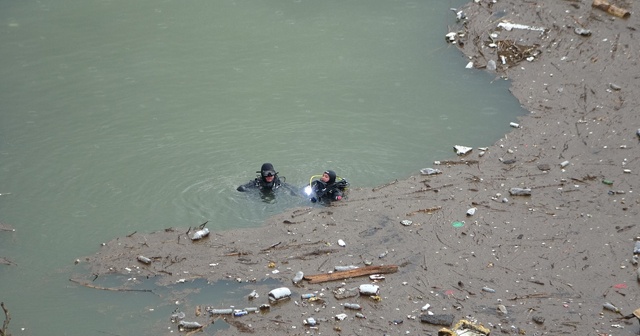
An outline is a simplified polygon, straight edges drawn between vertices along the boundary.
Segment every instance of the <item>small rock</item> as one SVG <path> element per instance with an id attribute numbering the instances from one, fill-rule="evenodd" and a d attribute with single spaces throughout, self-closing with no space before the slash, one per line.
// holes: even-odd
<path id="1" fill-rule="evenodd" d="M 549 171 L 551 168 L 549 164 L 540 164 L 536 167 L 540 170 L 545 171 Z"/>
<path id="2" fill-rule="evenodd" d="M 532 319 L 535 323 L 542 324 L 545 322 L 545 318 L 541 316 L 533 316 Z"/>
<path id="3" fill-rule="evenodd" d="M 450 326 L 453 324 L 454 316 L 455 315 L 449 314 L 436 314 L 432 315 L 424 314 L 419 316 L 421 317 L 420 318 L 421 322 L 436 325 L 446 326 Z"/>

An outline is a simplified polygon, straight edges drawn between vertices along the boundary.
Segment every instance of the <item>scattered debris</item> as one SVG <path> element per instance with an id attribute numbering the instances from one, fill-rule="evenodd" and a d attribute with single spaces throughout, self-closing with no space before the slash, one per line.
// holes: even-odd
<path id="1" fill-rule="evenodd" d="M 441 174 L 442 172 L 441 170 L 432 168 L 424 168 L 420 170 L 420 173 L 423 175 L 430 175 Z"/>
<path id="2" fill-rule="evenodd" d="M 504 29 L 508 31 L 510 31 L 514 29 L 518 29 L 536 31 L 545 31 L 545 28 L 539 27 L 531 26 L 520 24 L 516 24 L 508 22 L 499 22 L 497 26 Z"/>
<path id="3" fill-rule="evenodd" d="M 473 323 L 467 320 L 460 320 L 451 330 L 444 328 L 438 331 L 438 336 L 486 336 L 490 335 L 490 329 L 487 328 L 479 324 Z"/>
<path id="4" fill-rule="evenodd" d="M 473 148 L 459 145 L 454 145 L 453 148 L 457 155 L 465 155 L 471 152 Z"/>

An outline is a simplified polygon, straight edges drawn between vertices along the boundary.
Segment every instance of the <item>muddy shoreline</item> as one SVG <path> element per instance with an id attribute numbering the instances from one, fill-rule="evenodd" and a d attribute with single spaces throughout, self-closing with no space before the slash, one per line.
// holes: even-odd
<path id="1" fill-rule="evenodd" d="M 160 286 L 199 279 L 232 280 L 255 285 L 261 296 L 246 305 L 268 304 L 268 289 L 258 285 L 262 279 L 277 279 L 292 291 L 291 299 L 272 306 L 269 312 L 238 317 L 210 316 L 202 308 L 184 304 L 185 319 L 207 325 L 225 318 L 232 327 L 215 334 L 255 333 L 265 335 L 341 334 L 436 335 L 443 326 L 420 322 L 426 305 L 434 315 L 453 315 L 453 322 L 466 318 L 490 329 L 492 334 L 561 335 L 638 335 L 640 328 L 637 319 L 618 319 L 639 308 L 638 273 L 633 257 L 634 239 L 640 235 L 637 221 L 640 203 L 637 190 L 640 117 L 637 112 L 640 89 L 638 22 L 635 14 L 623 19 L 591 6 L 592 1 L 531 1 L 502 0 L 473 2 L 461 9 L 468 17 L 453 28 L 455 42 L 473 67 L 512 81 L 511 92 L 531 114 L 520 119 L 516 129 L 485 150 L 475 148 L 466 156 L 443 158 L 440 165 L 429 163 L 417 168 L 415 176 L 369 189 L 352 189 L 347 200 L 325 208 L 314 207 L 295 209 L 267 220 L 264 227 L 215 232 L 200 241 L 191 242 L 189 228 L 177 228 L 151 233 L 137 233 L 107 242 L 97 254 L 81 259 L 79 266 L 86 267 L 91 275 L 126 274 L 154 278 Z M 375 281 L 366 276 L 314 284 L 305 279 L 297 284 L 291 282 L 299 270 L 307 275 L 333 272 L 336 266 L 398 265 L 398 271 Z M 334 291 L 373 283 L 380 287 L 377 299 L 362 295 L 341 299 Z M 530 196 L 510 195 L 511 188 L 530 189 Z M 438 169 L 441 174 L 421 175 L 419 170 L 426 167 Z M 314 293 L 321 301 L 301 300 L 302 293 Z M 619 307 L 621 314 L 602 308 L 606 302 Z M 363 310 L 346 310 L 344 303 L 358 303 Z M 621 1 L 614 4 L 633 11 L 633 2 Z M 311 328 L 303 322 L 311 316 L 319 323 Z M 149 265 L 136 260 L 139 254 L 152 259 Z M 501 23 L 519 24 L 518 28 L 497 27 Z M 348 314 L 344 321 L 334 318 L 339 314 Z"/>

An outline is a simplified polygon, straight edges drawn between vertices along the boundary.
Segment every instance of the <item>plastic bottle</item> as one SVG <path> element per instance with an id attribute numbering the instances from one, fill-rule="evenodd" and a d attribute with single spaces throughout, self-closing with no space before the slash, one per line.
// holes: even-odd
<path id="1" fill-rule="evenodd" d="M 345 303 L 343 308 L 355 310 L 360 310 L 362 309 L 360 305 L 359 304 L 351 303 Z"/>
<path id="2" fill-rule="evenodd" d="M 346 266 L 336 266 L 334 267 L 335 271 L 345 271 L 357 269 L 358 267 L 353 265 L 350 265 Z"/>
<path id="3" fill-rule="evenodd" d="M 237 310 L 233 312 L 233 315 L 237 317 L 246 315 L 249 313 L 245 310 Z"/>
<path id="4" fill-rule="evenodd" d="M 298 271 L 294 277 L 293 277 L 292 281 L 295 285 L 296 284 L 303 280 L 304 274 L 302 271 Z"/>
<path id="5" fill-rule="evenodd" d="M 203 238 L 209 235 L 209 230 L 208 228 L 204 228 L 204 229 L 196 231 L 191 239 L 194 240 L 198 240 Z"/>
<path id="6" fill-rule="evenodd" d="M 229 308 L 227 309 L 208 309 L 207 311 L 212 315 L 228 315 L 233 313 L 233 309 Z"/>
<path id="7" fill-rule="evenodd" d="M 200 323 L 196 322 L 179 321 L 179 326 L 183 329 L 195 329 L 202 328 L 202 326 Z"/>
<path id="8" fill-rule="evenodd" d="M 141 255 L 137 257 L 137 260 L 145 264 L 149 264 L 153 261 L 151 259 Z"/>
<path id="9" fill-rule="evenodd" d="M 529 188 L 511 188 L 509 191 L 510 194 L 514 196 L 530 196 L 531 194 L 531 189 Z"/>
<path id="10" fill-rule="evenodd" d="M 308 294 L 303 294 L 301 295 L 301 299 L 309 299 L 315 297 L 316 295 L 312 293 L 306 293 Z"/>

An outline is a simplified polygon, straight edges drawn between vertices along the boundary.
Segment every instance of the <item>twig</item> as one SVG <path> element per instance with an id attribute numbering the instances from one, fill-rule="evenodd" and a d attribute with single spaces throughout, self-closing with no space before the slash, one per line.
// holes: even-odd
<path id="1" fill-rule="evenodd" d="M 3 325 L 2 330 L 0 330 L 0 336 L 10 336 L 10 334 L 8 332 L 8 326 L 11 319 L 8 309 L 5 307 L 4 302 L 0 302 L 0 306 L 1 306 L 3 310 L 5 315 L 5 319 Z"/>
<path id="2" fill-rule="evenodd" d="M 386 187 L 394 184 L 398 182 L 397 178 L 396 180 L 395 180 L 391 182 L 380 186 L 372 189 L 373 192 L 374 190 L 374 192 Z"/>
<path id="3" fill-rule="evenodd" d="M 81 281 L 73 279 L 69 279 L 70 281 L 81 285 L 89 288 L 103 290 L 113 291 L 132 292 L 153 292 L 152 290 L 148 289 L 135 289 L 117 288 L 113 288 L 97 286 L 85 283 Z"/>
<path id="4" fill-rule="evenodd" d="M 421 213 L 432 214 L 441 209 L 443 207 L 439 206 L 434 207 L 424 209 L 420 209 L 406 214 L 406 216 L 412 216 L 416 214 L 417 213 Z"/>
<path id="5" fill-rule="evenodd" d="M 268 247 L 261 250 L 262 251 L 266 251 L 276 247 L 280 245 L 282 243 L 280 242 L 273 244 Z"/>

